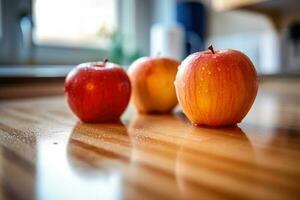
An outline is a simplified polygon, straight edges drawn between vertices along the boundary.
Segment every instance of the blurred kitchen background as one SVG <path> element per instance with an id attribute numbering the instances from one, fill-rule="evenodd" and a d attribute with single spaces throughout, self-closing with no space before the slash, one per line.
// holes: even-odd
<path id="1" fill-rule="evenodd" d="M 0 98 L 18 96 L 23 91 L 27 91 L 22 96 L 31 95 L 36 92 L 40 95 L 62 92 L 61 87 L 56 87 L 57 81 L 63 82 L 63 78 L 75 65 L 85 62 L 102 60 L 107 57 L 112 62 L 120 63 L 125 68 L 137 57 L 163 55 L 170 56 L 181 60 L 191 53 L 205 49 L 211 44 L 218 49 L 232 48 L 241 50 L 249 56 L 255 64 L 258 73 L 262 76 L 275 76 L 300 77 L 300 0 L 197 0 L 191 1 L 185 0 L 0 0 Z M 10 89 L 9 84 L 19 84 L 18 89 L 14 92 Z M 33 85 L 26 86 L 26 83 L 37 83 Z M 43 84 L 47 86 L 47 91 L 42 88 Z"/>

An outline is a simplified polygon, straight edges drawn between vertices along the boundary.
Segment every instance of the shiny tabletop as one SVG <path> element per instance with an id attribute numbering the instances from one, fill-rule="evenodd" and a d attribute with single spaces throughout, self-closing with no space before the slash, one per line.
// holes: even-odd
<path id="1" fill-rule="evenodd" d="M 0 101 L 0 199 L 137 199 L 299 199 L 300 195 L 300 91 L 299 82 L 266 81 L 261 84 L 255 104 L 243 122 L 234 127 L 221 128 L 193 127 L 178 108 L 172 115 L 138 115 L 130 106 L 120 122 L 99 124 L 85 124 L 78 121 L 70 111 L 63 96 Z"/>

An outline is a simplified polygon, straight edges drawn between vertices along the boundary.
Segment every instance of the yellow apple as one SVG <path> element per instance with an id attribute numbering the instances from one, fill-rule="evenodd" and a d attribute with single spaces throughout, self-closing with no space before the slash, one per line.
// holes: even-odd
<path id="1" fill-rule="evenodd" d="M 180 62 L 174 59 L 165 57 L 159 57 L 153 58 L 147 57 L 143 57 L 133 62 L 129 68 L 128 72 L 129 76 L 132 86 L 132 101 L 139 113 L 166 113 L 171 112 L 173 108 L 177 105 L 178 101 L 177 101 L 174 83 L 178 67 L 180 64 Z"/>

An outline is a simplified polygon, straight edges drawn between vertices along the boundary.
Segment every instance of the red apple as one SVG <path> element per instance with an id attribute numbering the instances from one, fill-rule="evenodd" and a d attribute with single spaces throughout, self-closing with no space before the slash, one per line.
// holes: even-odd
<path id="1" fill-rule="evenodd" d="M 67 101 L 72 111 L 81 121 L 93 123 L 118 120 L 126 108 L 130 99 L 131 87 L 129 79 L 125 71 L 118 65 L 106 61 L 102 62 L 96 62 L 80 64 L 69 73 L 65 82 L 65 92 L 67 97 Z"/>
<path id="2" fill-rule="evenodd" d="M 175 83 L 176 91 L 179 103 L 182 107 L 183 111 L 191 122 L 195 125 L 224 126 L 234 125 L 242 120 L 251 108 L 256 96 L 258 88 L 258 78 L 254 66 L 248 57 L 240 51 L 234 50 L 214 50 L 211 46 L 209 50 L 195 53 L 189 56 L 182 62 L 177 74 Z"/>
<path id="3" fill-rule="evenodd" d="M 141 113 L 166 113 L 171 111 L 178 103 L 176 95 L 174 83 L 178 67 L 180 62 L 174 59 L 169 58 L 165 57 L 158 57 L 152 58 L 148 57 L 144 57 L 137 60 L 133 62 L 129 68 L 128 72 L 132 85 L 132 89 L 133 93 L 132 98 L 133 103 L 137 109 Z"/>

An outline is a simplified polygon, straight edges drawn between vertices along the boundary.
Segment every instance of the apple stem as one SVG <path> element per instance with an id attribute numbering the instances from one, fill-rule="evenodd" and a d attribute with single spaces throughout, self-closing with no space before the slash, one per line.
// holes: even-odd
<path id="1" fill-rule="evenodd" d="M 108 61 L 108 59 L 106 57 L 103 61 L 103 66 L 105 66 Z"/>
<path id="2" fill-rule="evenodd" d="M 212 45 L 211 45 L 207 48 L 214 54 L 215 54 L 215 52 Z"/>

